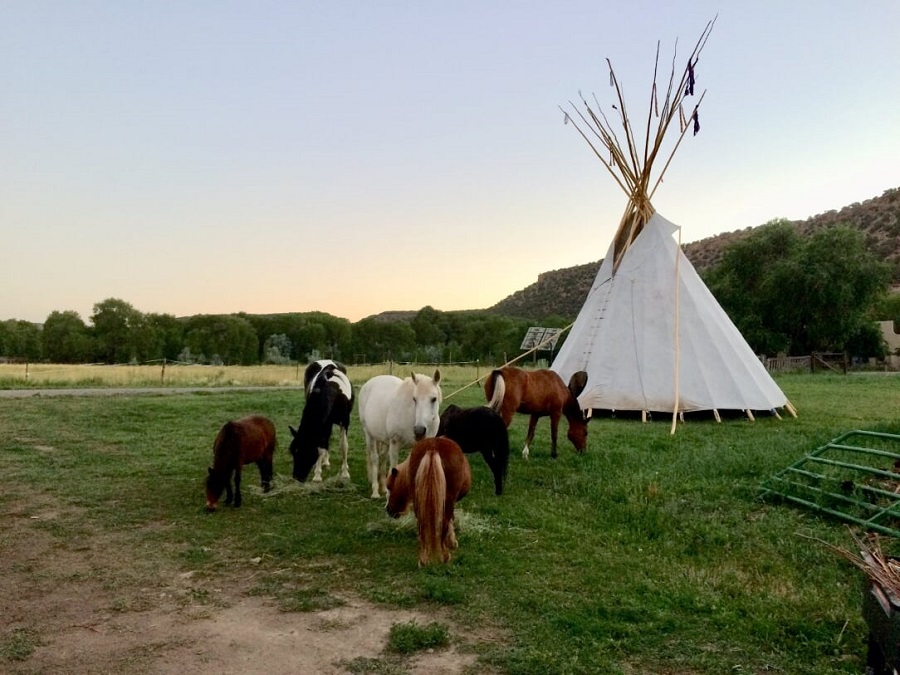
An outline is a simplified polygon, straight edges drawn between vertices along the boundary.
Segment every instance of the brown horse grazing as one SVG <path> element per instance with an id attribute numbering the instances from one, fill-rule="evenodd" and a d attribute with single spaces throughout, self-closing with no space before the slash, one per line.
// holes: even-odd
<path id="1" fill-rule="evenodd" d="M 416 443 L 407 459 L 398 466 L 392 469 L 387 479 L 388 499 L 386 507 L 388 514 L 396 518 L 406 512 L 411 502 L 417 519 L 419 547 L 419 566 L 427 565 L 434 557 L 445 563 L 449 562 L 451 557 L 450 550 L 458 547 L 454 524 L 455 504 L 467 494 L 471 486 L 471 471 L 467 460 L 459 445 L 447 437 L 428 437 Z"/>
<path id="2" fill-rule="evenodd" d="M 213 446 L 214 456 L 213 466 L 209 467 L 206 482 L 206 507 L 209 512 L 214 511 L 223 491 L 227 491 L 225 503 L 240 507 L 242 502 L 240 487 L 242 468 L 245 464 L 256 463 L 260 471 L 262 490 L 267 493 L 270 489 L 273 472 L 273 455 L 276 443 L 276 433 L 274 425 L 268 418 L 260 416 L 248 416 L 235 421 L 228 421 L 218 433 Z M 234 478 L 234 492 L 232 492 L 232 474 Z"/>
<path id="3" fill-rule="evenodd" d="M 485 381 L 484 388 L 489 407 L 499 413 L 508 427 L 517 412 L 531 415 L 522 457 L 527 459 L 529 455 L 529 446 L 533 440 L 538 418 L 545 416 L 550 416 L 552 446 L 551 457 L 557 458 L 557 433 L 560 417 L 565 414 L 569 427 L 567 436 L 580 455 L 585 451 L 587 442 L 587 422 L 576 398 L 584 389 L 587 383 L 587 373 L 581 370 L 572 375 L 568 388 L 557 373 L 548 369 L 528 371 L 516 367 L 506 366 L 492 372 Z"/>

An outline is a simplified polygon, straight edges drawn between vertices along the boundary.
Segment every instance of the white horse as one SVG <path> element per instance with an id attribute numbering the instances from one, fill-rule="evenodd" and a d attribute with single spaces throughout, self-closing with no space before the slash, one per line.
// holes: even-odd
<path id="1" fill-rule="evenodd" d="M 368 475 L 372 488 L 372 498 L 377 498 L 386 493 L 385 481 L 390 470 L 398 465 L 400 448 L 409 447 L 422 438 L 436 436 L 440 424 L 439 408 L 442 398 L 440 383 L 440 372 L 437 368 L 433 378 L 415 373 L 403 380 L 391 375 L 379 375 L 368 380 L 359 391 L 359 416 L 366 440 Z"/>

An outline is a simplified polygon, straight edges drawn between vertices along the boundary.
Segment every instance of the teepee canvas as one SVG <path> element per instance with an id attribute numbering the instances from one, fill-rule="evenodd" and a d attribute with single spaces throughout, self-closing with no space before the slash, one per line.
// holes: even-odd
<path id="1" fill-rule="evenodd" d="M 618 97 L 616 108 L 626 143 L 621 146 L 605 115 L 582 99 L 583 111 L 566 112 L 566 121 L 573 124 L 629 197 L 628 206 L 585 302 L 551 368 L 566 381 L 578 370 L 588 372 L 587 386 L 578 399 L 582 408 L 674 413 L 709 410 L 717 414 L 721 410 L 774 411 L 783 408 L 794 414 L 792 406 L 684 255 L 680 245 L 679 228 L 655 212 L 650 200 L 679 144 L 690 127 L 697 133 L 699 100 L 688 116 L 683 111 L 684 98 L 693 94 L 695 65 L 713 25 L 710 21 L 690 57 L 680 83 L 675 82 L 674 66 L 662 104 L 657 101 L 657 87 L 654 79 L 646 141 L 640 146 L 636 143 L 618 82 L 610 64 L 610 78 Z M 652 167 L 661 151 L 669 124 L 677 117 L 681 127 L 667 160 L 651 188 Z M 651 121 L 658 110 L 659 125 L 652 134 Z"/>

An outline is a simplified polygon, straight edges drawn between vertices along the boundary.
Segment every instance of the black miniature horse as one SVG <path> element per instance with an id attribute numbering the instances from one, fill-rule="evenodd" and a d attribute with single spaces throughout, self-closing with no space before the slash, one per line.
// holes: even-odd
<path id="1" fill-rule="evenodd" d="M 446 436 L 457 443 L 467 455 L 480 451 L 494 475 L 495 495 L 501 495 L 507 471 L 509 456 L 509 442 L 507 426 L 499 414 L 487 406 L 480 406 L 464 409 L 450 404 L 441 415 L 438 435 Z"/>
<path id="2" fill-rule="evenodd" d="M 227 491 L 225 503 L 240 507 L 242 502 L 240 487 L 243 464 L 256 463 L 260 471 L 262 490 L 267 493 L 270 489 L 273 473 L 273 455 L 276 443 L 276 433 L 274 425 L 269 419 L 261 416 L 249 416 L 235 421 L 228 421 L 218 433 L 213 446 L 214 456 L 213 466 L 209 467 L 206 482 L 206 507 L 209 512 L 214 511 L 223 491 Z M 234 478 L 234 491 L 232 491 L 232 474 Z"/>
<path id="3" fill-rule="evenodd" d="M 322 480 L 322 466 L 329 466 L 329 446 L 333 425 L 338 424 L 341 428 L 340 446 L 342 453 L 341 479 L 349 479 L 349 470 L 347 461 L 348 449 L 348 432 L 354 397 L 350 381 L 342 364 L 331 361 L 317 361 L 308 366 L 305 375 L 306 401 L 298 428 L 288 427 L 292 436 L 290 451 L 293 458 L 293 477 L 302 483 L 315 465 L 314 483 Z"/>

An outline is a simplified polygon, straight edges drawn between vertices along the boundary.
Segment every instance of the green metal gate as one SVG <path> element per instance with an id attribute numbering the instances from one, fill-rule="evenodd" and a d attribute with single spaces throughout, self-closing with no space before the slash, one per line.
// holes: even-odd
<path id="1" fill-rule="evenodd" d="M 900 435 L 869 431 L 853 430 L 839 436 L 773 476 L 761 485 L 760 498 L 772 500 L 785 500 L 838 518 L 884 534 L 900 536 L 900 439 Z"/>

